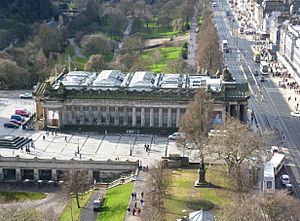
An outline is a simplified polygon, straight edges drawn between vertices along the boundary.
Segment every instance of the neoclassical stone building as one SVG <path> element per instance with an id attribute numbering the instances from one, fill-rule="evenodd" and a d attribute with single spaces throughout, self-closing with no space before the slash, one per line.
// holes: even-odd
<path id="1" fill-rule="evenodd" d="M 147 131 L 168 131 L 175 130 L 179 127 L 180 119 L 184 113 L 189 102 L 200 87 L 204 87 L 211 96 L 214 101 L 214 113 L 215 123 L 222 123 L 226 114 L 237 117 L 242 121 L 246 121 L 246 114 L 249 96 L 248 85 L 236 83 L 226 68 L 220 77 L 209 77 L 208 75 L 190 74 L 155 74 L 151 72 L 147 72 L 123 73 L 118 70 L 105 70 L 100 73 L 95 73 L 79 71 L 74 71 L 67 73 L 63 73 L 56 77 L 49 79 L 43 83 L 39 83 L 35 89 L 37 117 L 41 121 L 43 126 L 47 128 L 59 128 L 63 129 L 74 128 L 85 130 L 113 130 L 123 132 L 130 130 L 135 130 L 140 132 Z"/>

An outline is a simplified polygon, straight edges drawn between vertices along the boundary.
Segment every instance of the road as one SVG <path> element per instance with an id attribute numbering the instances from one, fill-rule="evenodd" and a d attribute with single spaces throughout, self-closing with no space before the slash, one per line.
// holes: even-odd
<path id="1" fill-rule="evenodd" d="M 82 221 L 95 221 L 97 219 L 98 213 L 93 210 L 94 209 L 94 205 L 93 204 L 94 200 L 96 200 L 101 199 L 105 190 L 103 189 L 99 190 L 96 190 L 94 194 L 91 197 L 89 201 L 85 207 L 84 206 L 83 211 L 81 215 L 79 220 Z"/>
<path id="2" fill-rule="evenodd" d="M 250 47 L 253 42 L 246 40 L 244 35 L 238 35 L 238 24 L 234 21 L 228 19 L 225 14 L 225 10 L 231 10 L 226 0 L 219 0 L 218 7 L 214 8 L 214 17 L 220 40 L 226 39 L 229 45 L 232 49 L 231 53 L 224 53 L 224 62 L 238 82 L 243 82 L 248 81 L 252 95 L 249 101 L 249 107 L 254 111 L 260 127 L 263 131 L 267 131 L 271 129 L 277 129 L 283 136 L 278 137 L 276 145 L 280 144 L 287 147 L 285 151 L 288 156 L 287 163 L 289 167 L 288 172 L 292 171 L 295 177 L 296 183 L 300 184 L 300 159 L 299 148 L 300 138 L 298 130 L 300 127 L 300 121 L 292 118 L 288 115 L 291 111 L 283 97 L 276 86 L 268 77 L 265 82 L 259 82 L 258 78 L 253 75 L 254 71 L 259 71 L 259 66 L 253 61 L 251 47 Z M 296 186 L 295 195 L 300 198 L 299 186 Z"/>

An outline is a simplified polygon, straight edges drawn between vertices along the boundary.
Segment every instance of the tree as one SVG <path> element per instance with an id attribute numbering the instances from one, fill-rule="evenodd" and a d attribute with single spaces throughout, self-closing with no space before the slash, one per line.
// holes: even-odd
<path id="1" fill-rule="evenodd" d="M 243 164 L 245 160 L 252 161 L 258 161 L 262 151 L 266 149 L 266 144 L 263 139 L 263 136 L 258 132 L 251 131 L 247 124 L 241 123 L 237 118 L 227 117 L 225 121 L 222 125 L 216 127 L 216 131 L 220 131 L 217 133 L 211 134 L 208 139 L 209 143 L 209 152 L 225 162 L 227 166 L 229 174 L 233 176 L 236 183 L 236 187 L 240 190 L 247 190 L 247 179 L 244 179 L 247 174 L 246 170 L 243 171 Z"/>
<path id="2" fill-rule="evenodd" d="M 20 67 L 16 64 L 16 62 L 6 59 L 0 59 L 0 89 L 4 90 L 11 89 L 23 89 L 28 88 L 31 86 L 31 82 L 30 73 L 26 70 Z"/>
<path id="3" fill-rule="evenodd" d="M 62 191 L 65 196 L 69 199 L 73 197 L 75 197 L 78 209 L 79 208 L 80 208 L 79 196 L 83 193 L 88 190 L 88 189 L 91 185 L 91 180 L 88 175 L 88 171 L 84 170 L 82 170 L 72 169 L 64 174 L 64 182 L 62 186 Z"/>
<path id="4" fill-rule="evenodd" d="M 89 59 L 87 63 L 85 65 L 85 70 L 89 71 L 93 71 L 98 72 L 102 70 L 106 69 L 107 66 L 102 56 L 103 55 L 95 54 L 97 55 L 92 55 Z"/>
<path id="5" fill-rule="evenodd" d="M 39 30 L 38 34 L 35 39 L 35 43 L 38 49 L 39 48 L 43 48 L 43 50 L 46 56 L 48 56 L 50 52 L 62 52 L 65 46 L 66 46 L 67 40 L 66 36 L 64 32 L 56 28 L 49 27 L 43 24 L 39 26 Z"/>
<path id="6" fill-rule="evenodd" d="M 140 54 L 142 50 L 144 47 L 144 43 L 142 39 L 139 35 L 134 35 L 128 38 L 124 41 L 124 45 L 123 45 L 121 53 L 123 54 L 128 53 L 138 52 Z"/>
<path id="7" fill-rule="evenodd" d="M 81 43 L 81 45 L 86 52 L 91 55 L 94 54 L 100 54 L 104 55 L 104 56 L 108 54 L 112 54 L 114 49 L 114 42 L 109 39 L 103 35 L 101 34 L 98 34 L 94 35 L 85 35 L 82 40 Z"/>
<path id="8" fill-rule="evenodd" d="M 145 189 L 145 201 L 147 204 L 147 208 L 144 209 L 143 216 L 143 220 L 154 220 L 158 221 L 163 220 L 164 204 L 164 200 L 166 195 L 167 187 L 168 174 L 166 170 L 166 169 L 163 168 L 163 163 L 161 162 L 157 162 L 154 166 L 150 168 L 147 175 L 146 182 L 148 187 L 146 191 Z"/>
<path id="9" fill-rule="evenodd" d="M 186 73 L 187 69 L 187 65 L 186 61 L 185 61 L 181 58 L 176 59 L 178 60 L 171 60 L 167 61 L 167 64 L 165 68 L 164 67 L 164 72 L 171 73 Z"/>
<path id="10" fill-rule="evenodd" d="M 222 53 L 220 49 L 219 40 L 217 32 L 214 23 L 210 17 L 207 17 L 204 21 L 203 25 L 201 27 L 198 37 L 197 58 L 198 65 L 202 68 L 207 69 L 211 71 L 216 71 L 220 69 L 222 65 Z"/>
<path id="11" fill-rule="evenodd" d="M 208 134 L 211 128 L 212 124 L 210 117 L 212 116 L 212 109 L 213 103 L 208 92 L 207 93 L 206 89 L 200 88 L 195 95 L 194 98 L 187 107 L 186 112 L 182 118 L 180 126 L 180 131 L 184 132 L 187 140 L 191 145 L 191 147 L 198 150 L 200 158 L 203 164 L 204 158 L 204 151 L 207 146 L 208 142 Z M 205 170 L 203 176 L 204 180 L 201 181 L 205 183 Z"/>
<path id="12" fill-rule="evenodd" d="M 152 53 L 152 60 L 154 64 L 155 62 L 156 68 L 158 63 L 159 63 L 160 59 L 160 54 L 159 49 L 155 49 Z"/>
<path id="13" fill-rule="evenodd" d="M 300 213 L 300 205 L 298 201 L 292 197 L 288 195 L 286 191 L 277 191 L 274 193 L 267 193 L 245 194 L 240 197 L 236 199 L 231 200 L 230 204 L 222 210 L 220 216 L 218 220 L 223 221 L 281 221 L 299 221 Z"/>
<path id="14" fill-rule="evenodd" d="M 16 203 L 12 203 L 10 204 L 5 204 L 0 207 L 0 221 L 16 221 L 14 220 L 23 221 L 56 221 L 58 218 L 51 209 L 45 211 L 41 211 L 33 207 L 24 205 L 20 206 L 20 205 Z"/>

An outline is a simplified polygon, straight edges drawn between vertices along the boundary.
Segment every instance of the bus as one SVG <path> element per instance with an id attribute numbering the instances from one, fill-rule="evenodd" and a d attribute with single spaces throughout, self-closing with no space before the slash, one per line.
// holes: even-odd
<path id="1" fill-rule="evenodd" d="M 284 166 L 285 158 L 285 154 L 279 153 L 278 153 L 277 149 L 272 147 L 272 153 L 273 155 L 270 161 L 266 162 L 264 169 L 263 179 L 262 188 L 264 192 L 268 191 L 272 191 L 275 190 L 275 179 L 279 172 L 282 168 Z"/>
<path id="2" fill-rule="evenodd" d="M 229 51 L 228 43 L 227 40 L 223 40 L 222 43 L 222 51 L 226 53 L 230 52 Z"/>
<path id="3" fill-rule="evenodd" d="M 261 61 L 260 64 L 260 71 L 262 75 L 268 75 L 269 66 L 267 62 L 265 61 Z"/>

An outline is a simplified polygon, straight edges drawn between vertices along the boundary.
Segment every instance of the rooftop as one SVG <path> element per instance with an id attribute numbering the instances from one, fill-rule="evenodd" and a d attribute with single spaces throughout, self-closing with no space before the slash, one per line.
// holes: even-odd
<path id="1" fill-rule="evenodd" d="M 192 89 L 209 86 L 213 90 L 219 91 L 221 84 L 221 79 L 199 74 L 166 74 L 162 73 L 158 74 L 148 71 L 140 71 L 133 73 L 123 73 L 118 70 L 104 70 L 99 73 L 80 71 L 73 71 L 63 75 L 55 81 L 52 87 L 54 89 L 58 89 L 61 82 L 66 90 L 79 90 L 83 89 L 92 90 L 115 90 L 119 88 L 125 88 L 131 90 L 144 91 L 142 90 L 149 91 L 160 88 L 167 89 Z"/>

